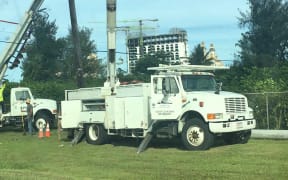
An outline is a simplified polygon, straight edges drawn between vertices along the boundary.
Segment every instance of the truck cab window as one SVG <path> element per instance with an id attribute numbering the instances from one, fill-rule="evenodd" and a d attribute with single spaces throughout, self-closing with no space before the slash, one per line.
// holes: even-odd
<path id="1" fill-rule="evenodd" d="M 157 94 L 165 94 L 163 95 L 171 94 L 175 94 L 179 93 L 179 89 L 176 82 L 175 78 L 171 77 L 165 78 L 161 77 L 157 77 L 153 79 L 153 83 L 154 93 Z"/>
<path id="2" fill-rule="evenodd" d="M 15 94 L 17 102 L 18 101 L 23 101 L 27 99 L 27 98 L 31 99 L 30 95 L 28 91 L 17 91 Z"/>
<path id="3" fill-rule="evenodd" d="M 170 94 L 175 94 L 179 93 L 179 88 L 178 88 L 176 80 L 173 78 L 169 78 L 169 90 Z"/>

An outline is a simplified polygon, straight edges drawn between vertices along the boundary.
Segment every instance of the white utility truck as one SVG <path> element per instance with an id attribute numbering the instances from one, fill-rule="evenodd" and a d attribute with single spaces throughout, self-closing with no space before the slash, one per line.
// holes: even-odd
<path id="1" fill-rule="evenodd" d="M 56 101 L 52 100 L 44 99 L 35 99 L 32 94 L 29 88 L 25 87 L 20 87 L 18 88 L 12 88 L 10 94 L 10 112 L 2 112 L 2 108 L 0 111 L 0 127 L 7 125 L 23 125 L 23 120 L 26 116 L 26 106 L 25 102 L 26 98 L 30 98 L 32 104 L 34 108 L 34 124 L 37 129 L 41 123 L 43 127 L 46 127 L 46 123 L 54 124 L 54 120 L 56 119 L 57 107 Z M 9 66 L 12 69 L 18 66 L 20 62 L 19 58 L 23 57 L 21 51 L 24 47 L 26 43 L 29 38 L 29 28 L 31 25 L 33 20 L 33 16 L 38 10 L 43 2 L 43 0 L 34 0 L 31 5 L 29 9 L 25 14 L 23 19 L 17 26 L 17 30 L 10 39 L 6 47 L 3 51 L 0 56 L 0 86 L 4 86 L 3 82 L 5 74 Z"/>
<path id="2" fill-rule="evenodd" d="M 126 137 L 144 138 L 138 149 L 138 152 L 144 151 L 152 137 L 176 137 L 180 136 L 185 147 L 190 150 L 205 150 L 212 146 L 214 141 L 215 136 L 223 137 L 228 143 L 245 143 L 249 140 L 251 133 L 251 129 L 255 128 L 256 122 L 253 116 L 253 110 L 248 107 L 247 98 L 240 94 L 228 92 L 220 91 L 221 87 L 216 84 L 213 74 L 205 71 L 211 71 L 228 68 L 223 67 L 183 65 L 156 67 L 149 69 L 156 71 L 157 75 L 151 75 L 151 83 L 146 83 L 117 86 L 117 81 L 115 68 L 116 24 L 116 0 L 107 0 L 107 42 L 109 82 L 102 87 L 88 88 L 83 88 L 65 91 L 65 100 L 61 102 L 61 124 L 63 129 L 75 129 L 79 130 L 72 143 L 77 143 L 84 133 L 88 143 L 97 145 L 107 142 L 108 137 L 114 135 Z"/>
<path id="3" fill-rule="evenodd" d="M 220 87 L 216 84 L 213 73 L 203 71 L 211 71 L 221 69 L 226 69 L 225 67 L 181 65 L 151 68 L 149 69 L 160 72 L 156 75 L 151 75 L 151 83 L 134 84 L 116 87 L 115 95 L 111 95 L 106 87 L 85 88 L 65 91 L 65 101 L 61 101 L 62 113 L 62 127 L 67 128 L 84 129 L 87 142 L 93 144 L 101 144 L 105 143 L 109 135 L 117 135 L 127 137 L 148 138 L 142 142 L 147 144 L 152 136 L 158 137 L 167 137 L 180 136 L 185 147 L 190 150 L 205 150 L 212 146 L 216 136 L 222 137 L 229 143 L 245 143 L 249 140 L 251 133 L 251 129 L 255 128 L 256 124 L 253 114 L 253 110 L 248 107 L 247 98 L 240 94 L 230 92 L 220 91 Z"/>
<path id="4" fill-rule="evenodd" d="M 34 124 L 35 128 L 39 129 L 39 128 L 42 123 L 42 127 L 46 127 L 47 122 L 51 126 L 55 125 L 56 116 L 57 112 L 57 106 L 56 101 L 47 99 L 40 99 L 34 98 L 29 88 L 25 87 L 18 87 L 16 88 L 12 88 L 10 92 L 10 112 L 5 112 L 1 113 L 0 123 L 0 127 L 7 126 L 5 125 L 19 126 L 19 127 L 23 126 L 23 119 L 26 118 L 27 113 L 26 110 L 27 105 L 26 104 L 26 100 L 28 97 L 31 101 L 32 106 L 33 104 L 34 120 Z"/>

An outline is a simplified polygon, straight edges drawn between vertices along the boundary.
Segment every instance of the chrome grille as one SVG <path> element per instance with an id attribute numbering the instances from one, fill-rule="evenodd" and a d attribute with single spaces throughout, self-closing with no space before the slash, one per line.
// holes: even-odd
<path id="1" fill-rule="evenodd" d="M 229 113 L 242 113 L 246 111 L 246 109 L 245 98 L 225 98 L 225 104 L 226 112 Z"/>

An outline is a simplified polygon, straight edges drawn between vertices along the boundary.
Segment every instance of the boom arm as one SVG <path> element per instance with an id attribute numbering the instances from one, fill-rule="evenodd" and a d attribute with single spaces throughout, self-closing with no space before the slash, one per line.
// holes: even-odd
<path id="1" fill-rule="evenodd" d="M 2 82 L 2 80 L 7 70 L 9 61 L 13 56 L 19 47 L 20 44 L 32 21 L 32 18 L 35 12 L 39 9 L 42 4 L 44 0 L 34 0 L 29 9 L 25 14 L 24 18 L 18 26 L 16 31 L 14 35 L 10 38 L 9 43 L 1 54 L 0 59 L 0 71 L 1 69 L 0 78 L 0 85 Z"/>

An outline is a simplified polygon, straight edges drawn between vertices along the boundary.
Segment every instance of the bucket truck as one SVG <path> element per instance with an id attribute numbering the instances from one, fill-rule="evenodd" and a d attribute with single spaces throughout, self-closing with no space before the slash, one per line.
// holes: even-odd
<path id="1" fill-rule="evenodd" d="M 211 147 L 216 136 L 222 137 L 227 143 L 247 143 L 251 135 L 251 129 L 255 128 L 256 122 L 253 116 L 253 110 L 249 108 L 247 98 L 243 95 L 235 93 L 222 91 L 215 81 L 214 76 L 211 72 L 216 70 L 227 69 L 226 67 L 182 65 L 155 67 L 148 69 L 156 72 L 156 74 L 151 76 L 151 83 L 145 83 L 117 86 L 115 75 L 115 22 L 116 0 L 107 0 L 107 22 L 108 52 L 110 85 L 102 87 L 83 88 L 65 91 L 65 100 L 61 102 L 61 124 L 63 129 L 77 129 L 85 135 L 87 143 L 98 145 L 106 143 L 109 136 L 118 136 L 139 138 L 143 138 L 142 142 L 138 148 L 138 152 L 142 152 L 147 146 L 152 137 L 179 137 L 185 147 L 189 150 L 205 150 Z M 75 143 L 80 136 L 76 136 L 72 143 Z"/>
<path id="2" fill-rule="evenodd" d="M 45 128 L 47 123 L 51 123 L 53 126 L 57 111 L 57 106 L 56 101 L 52 100 L 44 99 L 37 99 L 32 96 L 31 90 L 27 87 L 19 87 L 15 88 L 12 88 L 10 94 L 10 112 L 4 112 L 0 111 L 0 127 L 10 125 L 23 126 L 23 119 L 27 116 L 26 110 L 26 106 L 25 101 L 27 98 L 31 99 L 31 104 L 33 105 L 34 115 L 34 122 L 35 128 L 39 128 L 40 124 Z M 38 11 L 40 7 L 44 0 L 34 0 L 31 5 L 29 9 L 25 14 L 23 20 L 19 23 L 15 33 L 11 38 L 7 47 L 3 51 L 0 57 L 0 71 L 1 69 L 0 78 L 0 86 L 4 86 L 3 81 L 6 72 L 8 68 L 12 69 L 18 66 L 20 62 L 19 60 L 22 56 L 21 51 L 24 47 L 29 35 L 29 28 L 32 23 L 33 15 Z"/>

